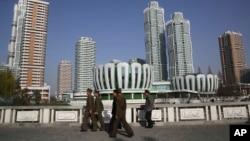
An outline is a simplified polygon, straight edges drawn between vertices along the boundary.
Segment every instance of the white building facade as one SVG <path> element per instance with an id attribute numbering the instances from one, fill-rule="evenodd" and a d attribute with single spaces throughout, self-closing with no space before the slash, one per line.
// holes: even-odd
<path id="1" fill-rule="evenodd" d="M 129 64 L 125 62 L 118 62 L 114 63 L 108 63 L 104 65 L 99 65 L 95 67 L 94 72 L 94 85 L 95 89 L 100 91 L 100 92 L 106 100 L 110 99 L 110 95 L 112 94 L 114 89 L 119 88 L 123 89 L 122 90 L 123 95 L 128 99 L 141 99 L 143 98 L 143 94 L 146 89 L 149 90 L 152 84 L 153 76 L 152 71 L 153 73 L 152 68 L 151 66 L 147 64 L 133 63 Z M 106 98 L 105 96 L 106 93 Z"/>
<path id="2" fill-rule="evenodd" d="M 185 92 L 192 93 L 209 94 L 214 94 L 217 92 L 219 84 L 219 80 L 217 75 L 210 74 L 204 75 L 206 74 L 188 74 L 190 75 L 177 76 L 172 78 L 172 91 L 175 92 Z"/>
<path id="3" fill-rule="evenodd" d="M 96 43 L 91 39 L 93 38 L 86 37 L 82 37 L 77 41 L 75 49 L 75 75 L 74 92 L 74 96 L 76 99 L 78 98 L 82 99 L 85 95 L 86 97 L 86 89 L 89 88 L 93 89 L 93 77 L 94 79 L 93 69 L 95 65 L 95 61 L 96 59 L 95 55 L 96 47 Z"/>
<path id="4" fill-rule="evenodd" d="M 183 14 L 180 12 L 174 12 L 176 13 L 172 14 L 172 19 L 166 23 L 167 41 L 168 52 L 169 60 L 169 78 L 172 79 L 172 77 L 185 75 L 188 74 L 194 73 L 193 62 L 192 49 L 192 45 L 190 31 L 190 21 L 183 18 Z"/>
<path id="5" fill-rule="evenodd" d="M 153 1 L 151 2 L 150 2 L 148 7 L 144 10 L 144 35 L 146 54 L 146 63 L 153 66 L 154 80 L 155 82 L 162 81 L 166 81 L 168 77 L 167 74 L 167 59 L 166 52 L 165 31 L 164 13 L 164 9 L 160 7 L 159 8 L 158 2 L 154 1 Z"/>

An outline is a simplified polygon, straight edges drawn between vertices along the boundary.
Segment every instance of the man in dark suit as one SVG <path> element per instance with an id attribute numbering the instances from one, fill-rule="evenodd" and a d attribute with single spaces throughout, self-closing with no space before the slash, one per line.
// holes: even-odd
<path id="1" fill-rule="evenodd" d="M 109 125 L 108 132 L 111 133 L 113 128 L 113 124 L 115 120 L 116 110 L 116 98 L 113 94 L 113 96 L 112 111 L 111 112 L 112 116 L 110 120 Z M 118 126 L 118 129 L 122 129 L 121 121 Z M 114 91 L 116 91 L 115 89 Z"/>
<path id="2" fill-rule="evenodd" d="M 93 127 L 92 126 L 92 131 L 97 131 L 97 126 L 96 119 L 94 113 L 94 99 L 92 95 L 91 96 L 92 90 L 93 89 L 88 88 L 87 91 L 87 97 L 86 104 L 85 113 L 83 119 L 83 123 L 81 127 L 81 131 L 87 131 L 88 118 L 90 117 L 91 118 Z"/>
<path id="3" fill-rule="evenodd" d="M 116 137 L 117 131 L 118 125 L 119 127 L 119 125 L 121 121 L 128 135 L 128 137 L 132 137 L 134 134 L 132 129 L 129 125 L 126 120 L 126 101 L 125 97 L 121 95 L 121 89 L 119 88 L 115 90 L 114 89 L 113 96 L 115 97 L 116 101 L 115 106 L 112 108 L 115 108 L 115 117 L 114 117 L 115 119 L 113 125 L 112 132 L 110 133 L 110 137 Z"/>
<path id="4" fill-rule="evenodd" d="M 145 117 L 148 123 L 149 124 L 145 127 L 148 128 L 152 128 L 153 126 L 153 122 L 151 118 L 152 114 L 152 110 L 154 109 L 154 99 L 152 95 L 151 96 L 149 90 L 145 90 L 144 95 L 146 96 L 145 109 Z"/>
<path id="5" fill-rule="evenodd" d="M 102 101 L 100 97 L 99 91 L 95 90 L 97 91 L 94 91 L 95 101 L 95 113 L 94 113 L 96 116 L 101 125 L 100 130 L 101 131 L 103 131 L 105 128 L 104 122 L 102 114 L 102 112 L 104 109 Z"/>

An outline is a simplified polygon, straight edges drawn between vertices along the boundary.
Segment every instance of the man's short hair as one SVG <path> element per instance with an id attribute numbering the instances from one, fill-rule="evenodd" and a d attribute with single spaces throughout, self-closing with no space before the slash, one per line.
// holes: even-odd
<path id="1" fill-rule="evenodd" d="M 113 93 L 117 93 L 118 95 L 118 92 L 116 88 L 114 91 L 113 89 Z"/>
<path id="2" fill-rule="evenodd" d="M 97 90 L 95 90 L 94 93 L 97 93 L 99 96 L 99 91 Z"/>
<path id="3" fill-rule="evenodd" d="M 88 92 L 92 93 L 92 89 L 88 88 L 87 91 Z"/>
<path id="4" fill-rule="evenodd" d="M 145 90 L 144 92 L 150 94 L 150 91 L 149 90 Z"/>
<path id="5" fill-rule="evenodd" d="M 121 88 L 117 88 L 117 93 L 120 94 L 122 93 L 122 89 Z"/>

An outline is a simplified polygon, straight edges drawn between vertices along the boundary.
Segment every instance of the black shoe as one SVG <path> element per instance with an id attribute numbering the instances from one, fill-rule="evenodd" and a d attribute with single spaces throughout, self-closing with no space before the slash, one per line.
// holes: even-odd
<path id="1" fill-rule="evenodd" d="M 113 135 L 109 135 L 110 138 L 115 138 L 117 137 Z"/>
<path id="2" fill-rule="evenodd" d="M 147 126 L 144 128 L 153 128 L 153 125 L 149 125 L 151 126 Z"/>
<path id="3" fill-rule="evenodd" d="M 87 132 L 87 130 L 86 129 L 82 129 L 79 131 L 83 132 Z"/>
<path id="4" fill-rule="evenodd" d="M 94 132 L 98 131 L 95 129 L 94 131 L 93 129 L 90 131 Z"/>
<path id="5" fill-rule="evenodd" d="M 104 131 L 104 128 L 100 128 L 99 131 Z"/>
<path id="6" fill-rule="evenodd" d="M 128 137 L 133 137 L 135 135 L 133 134 L 129 134 Z"/>

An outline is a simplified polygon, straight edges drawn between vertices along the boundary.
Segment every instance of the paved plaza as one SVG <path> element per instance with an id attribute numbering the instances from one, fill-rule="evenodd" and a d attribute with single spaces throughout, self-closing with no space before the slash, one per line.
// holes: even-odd
<path id="1" fill-rule="evenodd" d="M 64 125 L 56 126 L 20 126 L 6 125 L 0 126 L 0 140 L 3 141 L 128 141 L 126 140 L 135 141 L 229 141 L 229 125 L 233 123 L 205 123 L 207 124 L 188 125 L 186 124 L 178 125 L 177 124 L 171 125 L 172 124 L 157 126 L 151 129 L 148 129 L 137 125 L 132 127 L 135 134 L 132 138 L 128 138 L 125 133 L 124 130 L 120 130 L 120 132 L 115 139 L 109 137 L 106 131 L 102 131 L 92 132 L 89 129 L 88 132 L 80 132 L 80 127 L 75 125 L 73 126 Z M 238 124 L 244 124 L 243 122 Z"/>

